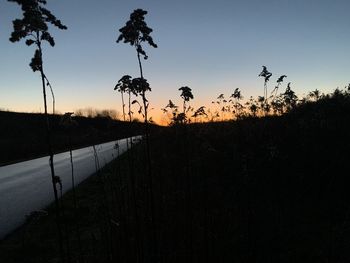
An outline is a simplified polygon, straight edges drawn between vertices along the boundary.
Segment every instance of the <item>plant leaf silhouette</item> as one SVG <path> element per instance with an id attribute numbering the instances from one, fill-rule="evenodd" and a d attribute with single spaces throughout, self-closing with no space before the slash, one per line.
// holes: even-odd
<path id="1" fill-rule="evenodd" d="M 154 42 L 152 37 L 150 35 L 153 30 L 147 26 L 146 22 L 144 21 L 147 11 L 141 9 L 137 9 L 130 15 L 130 19 L 125 26 L 119 29 L 120 34 L 116 42 L 118 43 L 123 40 L 124 43 L 128 43 L 136 48 L 137 52 L 143 55 L 146 60 L 148 57 L 142 46 L 142 42 L 147 42 L 151 47 L 157 48 L 157 46 Z"/>
<path id="2" fill-rule="evenodd" d="M 286 75 L 283 75 L 279 77 L 277 81 L 277 83 L 279 83 L 283 82 L 283 79 L 287 77 Z"/>
<path id="3" fill-rule="evenodd" d="M 184 101 L 188 102 L 189 100 L 194 98 L 193 94 L 192 93 L 191 88 L 190 88 L 186 86 L 179 88 L 179 90 L 183 92 L 181 93 L 180 97 L 184 99 Z"/>

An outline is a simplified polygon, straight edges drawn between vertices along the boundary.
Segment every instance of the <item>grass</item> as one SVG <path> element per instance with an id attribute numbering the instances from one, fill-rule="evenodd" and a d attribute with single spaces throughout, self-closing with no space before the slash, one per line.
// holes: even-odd
<path id="1" fill-rule="evenodd" d="M 79 230 L 81 234 L 82 248 L 80 255 L 77 245 L 72 194 L 68 193 L 63 199 L 65 243 L 69 249 L 71 262 L 154 262 L 155 257 L 161 262 L 347 262 L 350 258 L 350 215 L 347 155 L 350 144 L 348 137 L 350 118 L 350 97 L 333 97 L 323 99 L 317 103 L 308 103 L 286 115 L 261 118 L 250 118 L 239 121 L 175 126 L 153 132 L 150 138 L 155 200 L 155 221 L 157 225 L 157 250 L 152 247 L 152 230 L 149 184 L 145 170 L 145 144 L 140 144 L 108 166 L 99 174 L 94 175 L 77 187 Z M 17 231 L 0 244 L 1 262 L 56 262 L 58 257 L 52 208 L 48 208 L 49 216 L 33 221 Z M 132 186 L 135 190 L 135 199 L 133 201 Z"/>

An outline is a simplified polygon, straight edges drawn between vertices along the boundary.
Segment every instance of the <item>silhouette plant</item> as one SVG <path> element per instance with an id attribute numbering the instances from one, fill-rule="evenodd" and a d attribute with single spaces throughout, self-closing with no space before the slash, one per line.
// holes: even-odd
<path id="1" fill-rule="evenodd" d="M 228 106 L 226 106 L 227 100 L 225 98 L 224 94 L 220 94 L 217 98 L 216 104 L 219 105 L 219 111 L 221 111 L 221 116 L 222 122 L 225 118 L 225 112 L 230 111 L 230 107 Z"/>
<path id="2" fill-rule="evenodd" d="M 178 106 L 176 106 L 170 99 L 169 102 L 165 107 L 161 109 L 163 112 L 164 113 L 168 113 L 169 109 L 171 111 L 171 115 L 170 119 L 171 121 L 170 123 L 171 125 L 176 123 L 178 114 L 179 114 L 178 110 Z"/>
<path id="3" fill-rule="evenodd" d="M 50 88 L 50 91 L 52 96 L 52 100 L 53 104 L 52 103 L 53 108 L 52 110 L 52 114 L 55 114 L 55 97 L 53 89 L 50 82 L 49 82 L 48 78 L 44 75 L 44 76 L 46 82 L 46 86 Z"/>
<path id="4" fill-rule="evenodd" d="M 121 92 L 122 98 L 123 110 L 124 120 L 125 122 L 125 105 L 123 95 L 123 93 L 128 93 L 128 110 L 129 122 L 132 123 L 132 117 L 133 113 L 131 107 L 132 104 L 138 104 L 139 108 L 138 113 L 144 115 L 142 112 L 142 107 L 140 103 L 136 100 L 131 101 L 131 94 L 134 94 L 136 97 L 142 91 L 138 84 L 140 84 L 138 80 L 133 79 L 128 75 L 124 75 L 118 82 L 115 88 L 116 89 Z M 141 253 L 140 249 L 141 245 L 140 244 L 140 234 L 139 219 L 139 215 L 136 194 L 136 185 L 134 176 L 134 171 L 133 169 L 134 165 L 131 151 L 128 151 L 127 157 L 128 159 L 130 169 L 130 173 L 129 178 L 130 176 L 131 190 L 131 195 L 133 206 L 133 214 L 135 219 L 136 229 L 136 240 L 137 252 L 139 258 Z M 130 143 L 127 137 L 127 147 L 129 150 L 129 143 L 132 150 L 133 147 L 133 142 L 131 137 L 130 139 Z"/>
<path id="5" fill-rule="evenodd" d="M 283 99 L 285 107 L 287 112 L 294 108 L 295 108 L 296 104 L 297 104 L 298 98 L 295 94 L 295 92 L 291 89 L 290 85 L 291 83 L 289 82 L 287 86 L 286 90 L 283 94 Z"/>
<path id="6" fill-rule="evenodd" d="M 133 93 L 136 97 L 138 95 L 136 90 L 133 85 L 135 84 L 129 75 L 124 75 L 118 82 L 114 89 L 115 90 L 119 91 L 121 94 L 122 105 L 123 115 L 123 120 L 126 121 L 125 105 L 124 98 L 124 93 L 128 93 L 128 112 L 127 114 L 129 118 L 129 121 L 131 124 L 132 120 L 133 112 L 131 108 L 131 105 L 135 103 L 135 101 L 131 102 L 131 97 Z M 130 144 L 132 144 L 132 140 L 130 138 Z M 127 141 L 127 147 L 129 144 L 127 139 Z M 141 113 L 140 109 L 138 113 Z"/>
<path id="7" fill-rule="evenodd" d="M 73 155 L 72 150 L 73 152 L 72 141 L 72 130 L 76 125 L 77 127 L 77 123 L 76 121 L 72 119 L 72 114 L 73 116 L 74 112 L 66 112 L 61 118 L 60 125 L 62 125 L 68 132 L 68 144 L 70 156 L 71 172 L 72 193 L 73 195 L 74 217 L 77 237 L 78 239 L 78 249 L 80 259 L 82 259 L 82 253 L 81 238 L 79 225 L 78 221 L 78 204 L 77 199 L 76 188 L 74 172 Z"/>
<path id="8" fill-rule="evenodd" d="M 61 118 L 60 124 L 66 129 L 68 130 L 68 143 L 70 155 L 71 171 L 72 188 L 74 205 L 75 209 L 76 209 L 77 204 L 75 188 L 74 170 L 73 159 L 72 149 L 71 130 L 72 128 L 77 125 L 77 122 L 72 119 L 73 112 L 66 112 Z"/>
<path id="9" fill-rule="evenodd" d="M 314 89 L 316 90 L 309 92 L 308 97 L 309 98 L 314 101 L 318 101 L 321 97 L 321 93 L 320 92 L 318 89 Z"/>
<path id="10" fill-rule="evenodd" d="M 251 95 L 249 99 L 245 104 L 247 111 L 248 116 L 256 117 L 257 115 L 258 110 L 258 106 L 256 101 Z"/>
<path id="11" fill-rule="evenodd" d="M 53 159 L 53 152 L 51 140 L 51 135 L 49 119 L 47 109 L 46 90 L 46 86 L 52 87 L 44 73 L 43 60 L 43 54 L 42 45 L 44 41 L 48 42 L 50 46 L 54 46 L 55 42 L 48 30 L 49 29 L 48 24 L 51 24 L 59 29 L 64 30 L 68 28 L 48 10 L 43 6 L 47 5 L 45 0 L 7 0 L 10 2 L 14 2 L 21 6 L 23 14 L 23 18 L 13 20 L 13 31 L 9 40 L 12 42 L 17 42 L 22 39 L 26 39 L 25 43 L 28 46 L 35 45 L 36 47 L 33 58 L 31 60 L 30 66 L 33 72 L 39 71 L 41 76 L 43 97 L 44 101 L 44 113 L 46 121 L 46 133 L 50 167 L 52 183 L 54 192 L 56 211 L 57 224 L 59 233 L 61 257 L 63 258 L 63 252 L 62 235 L 60 223 L 60 214 L 57 188 L 56 183 L 60 182 L 55 174 Z"/>
<path id="12" fill-rule="evenodd" d="M 192 116 L 193 117 L 195 118 L 195 122 L 197 121 L 197 117 L 201 117 L 204 116 L 208 117 L 208 115 L 205 110 L 205 106 L 202 106 L 200 107 L 196 110 Z"/>
<path id="13" fill-rule="evenodd" d="M 170 110 L 172 115 L 170 125 L 177 124 L 183 124 L 190 121 L 187 117 L 188 112 L 195 110 L 188 104 L 189 100 L 194 98 L 194 97 L 190 88 L 186 86 L 178 89 L 182 92 L 180 96 L 183 100 L 183 107 L 182 112 L 179 112 L 178 108 L 180 108 L 178 106 L 174 104 L 170 99 L 169 102 L 165 107 L 161 109 L 164 113 L 168 113 L 168 109 Z M 202 110 L 205 114 L 204 108 L 205 108 L 203 105 L 202 109 L 197 109 L 198 112 L 193 114 L 192 117 L 194 117 L 194 115 L 199 116 L 198 114 L 200 114 Z"/>
<path id="14" fill-rule="evenodd" d="M 151 90 L 150 86 L 146 79 L 142 78 L 133 78 L 131 82 L 131 92 L 137 96 L 140 95 L 142 99 L 143 106 L 136 100 L 133 101 L 132 104 L 138 104 L 139 108 L 138 113 L 141 114 L 145 121 L 145 123 L 146 123 L 150 122 L 147 116 L 149 106 L 149 102 L 147 98 L 146 97 L 146 92 Z"/>
<path id="15" fill-rule="evenodd" d="M 270 110 L 270 106 L 268 102 L 267 102 L 263 96 L 258 96 L 257 100 L 256 101 L 258 106 L 259 114 L 262 115 L 262 116 L 267 114 Z"/>
<path id="16" fill-rule="evenodd" d="M 129 95 L 129 110 L 128 114 L 129 116 L 129 120 L 131 120 L 131 112 L 130 105 L 132 85 L 131 80 L 131 76 L 127 75 L 124 75 L 118 82 L 115 87 L 114 90 L 116 90 L 121 93 L 122 107 L 123 116 L 123 120 L 126 121 L 125 105 L 124 98 L 124 93 L 128 93 Z"/>
<path id="17" fill-rule="evenodd" d="M 283 75 L 279 77 L 277 81 L 277 84 L 273 90 L 272 89 L 271 96 L 272 100 L 270 105 L 272 109 L 274 114 L 279 115 L 283 114 L 284 110 L 284 106 L 283 95 L 281 94 L 277 95 L 279 89 L 284 79 L 284 78 L 288 77 L 285 75 Z"/>
<path id="18" fill-rule="evenodd" d="M 141 54 L 145 60 L 149 58 L 141 45 L 146 42 L 152 47 L 157 48 L 157 46 L 150 35 L 153 30 L 147 26 L 145 20 L 145 16 L 147 13 L 147 11 L 140 9 L 136 9 L 131 13 L 130 18 L 127 22 L 125 26 L 119 29 L 120 34 L 116 42 L 118 43 L 121 41 L 128 43 L 136 49 L 137 57 L 139 66 L 140 74 L 140 78 L 136 78 L 132 80 L 133 93 L 137 95 L 141 95 L 143 103 L 143 114 L 144 120 L 146 124 L 146 142 L 148 150 L 147 151 L 149 154 L 149 138 L 148 125 L 149 121 L 148 116 L 148 111 L 149 103 L 146 97 L 146 91 L 152 91 L 146 79 L 144 79 L 142 66 L 141 59 Z"/>
<path id="19" fill-rule="evenodd" d="M 149 28 L 144 20 L 147 13 L 147 11 L 140 9 L 136 9 L 130 16 L 130 20 L 126 24 L 126 25 L 119 30 L 121 34 L 119 36 L 116 42 L 118 43 L 123 40 L 124 43 L 128 43 L 136 48 L 137 56 L 140 72 L 140 80 L 136 80 L 140 90 L 139 90 L 143 100 L 144 108 L 144 115 L 145 123 L 148 123 L 147 108 L 148 110 L 148 101 L 145 95 L 146 91 L 151 90 L 146 80 L 144 80 L 143 71 L 141 60 L 141 54 L 144 59 L 148 59 L 148 57 L 142 46 L 143 43 L 146 42 L 152 47 L 157 48 L 157 46 L 150 35 L 153 30 Z"/>
<path id="20" fill-rule="evenodd" d="M 257 76 L 260 76 L 264 78 L 264 102 L 267 103 L 267 83 L 272 75 L 272 73 L 268 71 L 266 66 L 262 66 L 263 68 L 262 72 Z"/>
<path id="21" fill-rule="evenodd" d="M 282 115 L 284 113 L 285 103 L 284 104 L 283 94 L 279 94 L 279 95 L 274 96 L 274 98 L 271 102 L 271 106 L 274 114 L 277 115 Z"/>
<path id="22" fill-rule="evenodd" d="M 208 118 L 210 122 L 214 122 L 218 117 L 219 119 L 219 115 L 217 111 L 213 110 L 210 109 L 210 107 L 207 111 L 208 115 Z M 213 104 L 215 104 L 215 101 L 210 102 Z"/>
<path id="23" fill-rule="evenodd" d="M 244 108 L 244 107 L 240 102 L 243 98 L 242 94 L 241 96 L 241 92 L 237 87 L 234 92 L 230 97 L 231 99 L 228 101 L 231 102 L 233 105 L 233 113 L 237 120 L 240 117 Z"/>
<path id="24" fill-rule="evenodd" d="M 149 186 L 149 190 L 151 197 L 150 207 L 151 211 L 151 220 L 153 229 L 154 255 L 155 257 L 157 254 L 157 237 L 156 230 L 154 205 L 155 203 L 155 198 L 153 190 L 153 180 L 150 154 L 149 125 L 148 111 L 149 103 L 148 99 L 146 97 L 146 92 L 151 90 L 150 86 L 145 78 L 144 78 L 141 60 L 141 55 L 146 60 L 148 57 L 142 45 L 146 43 L 155 48 L 157 48 L 157 46 L 150 35 L 153 30 L 149 27 L 145 21 L 145 16 L 147 11 L 140 9 L 135 9 L 130 15 L 129 21 L 127 21 L 125 26 L 119 29 L 120 34 L 116 42 L 118 43 L 121 41 L 128 43 L 135 48 L 139 66 L 140 74 L 140 78 L 134 78 L 132 81 L 133 93 L 141 96 L 143 104 L 143 110 L 141 106 L 139 112 L 143 115 L 146 129 L 146 146 L 148 170 Z"/>
<path id="25" fill-rule="evenodd" d="M 288 77 L 285 75 L 283 75 L 279 77 L 277 81 L 277 85 L 275 87 L 272 91 L 271 94 L 273 97 L 274 99 L 277 95 L 277 93 L 280 86 L 284 79 L 284 78 Z"/>
<path id="26" fill-rule="evenodd" d="M 186 175 L 185 184 L 185 209 L 186 227 L 185 231 L 187 236 L 186 239 L 187 243 L 186 245 L 188 249 L 188 262 L 192 262 L 193 248 L 193 241 L 192 230 L 193 224 L 192 201 L 192 180 L 190 170 L 191 170 L 190 163 L 190 151 L 189 153 L 190 143 L 189 138 L 188 129 L 187 125 L 182 125 L 183 131 L 181 140 L 183 144 L 184 154 L 183 152 L 184 161 L 183 159 L 184 170 Z M 178 89 L 181 91 L 180 97 L 183 99 L 183 112 L 177 115 L 177 122 L 181 124 L 185 124 L 189 122 L 187 118 L 187 112 L 192 109 L 188 104 L 191 99 L 194 99 L 191 88 L 184 86 Z"/>
<path id="27" fill-rule="evenodd" d="M 181 123 L 186 123 L 187 121 L 187 117 L 186 113 L 191 109 L 189 105 L 187 105 L 190 100 L 194 98 L 191 88 L 187 87 L 189 86 L 185 86 L 178 89 L 181 91 L 181 95 L 180 96 L 183 100 L 183 112 L 177 115 L 178 119 L 177 121 Z"/>

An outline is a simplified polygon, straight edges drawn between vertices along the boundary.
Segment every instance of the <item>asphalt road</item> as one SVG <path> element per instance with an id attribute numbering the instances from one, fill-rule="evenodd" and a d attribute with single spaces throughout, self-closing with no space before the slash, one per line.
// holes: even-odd
<path id="1" fill-rule="evenodd" d="M 26 215 L 29 215 L 31 212 L 41 210 L 54 201 L 54 196 L 52 186 L 50 169 L 49 164 L 49 156 L 14 164 L 0 167 L 0 239 L 4 238 L 5 236 L 25 222 Z M 95 152 L 92 146 L 72 151 L 73 159 L 75 180 L 75 184 L 78 184 L 89 176 L 96 172 Z M 118 148 L 120 154 L 127 150 L 125 138 L 121 140 L 113 141 L 95 146 L 99 164 L 101 168 L 112 160 L 118 156 Z M 70 153 L 64 152 L 54 156 L 55 174 L 61 178 L 62 184 L 62 192 L 64 193 L 72 188 L 71 174 Z M 141 138 L 141 136 L 132 138 L 136 140 Z"/>

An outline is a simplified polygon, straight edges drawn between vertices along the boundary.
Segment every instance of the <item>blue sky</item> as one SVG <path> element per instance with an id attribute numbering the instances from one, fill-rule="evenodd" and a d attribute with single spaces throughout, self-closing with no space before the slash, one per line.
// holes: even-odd
<path id="1" fill-rule="evenodd" d="M 48 0 L 47 7 L 68 27 L 68 31 L 50 30 L 56 41 L 55 48 L 44 45 L 44 64 L 46 73 L 54 88 L 56 96 L 56 108 L 62 112 L 88 107 L 121 109 L 120 97 L 113 90 L 114 85 L 125 73 L 135 77 L 139 76 L 136 52 L 131 46 L 115 42 L 119 34 L 118 29 L 123 26 L 134 9 L 141 8 L 147 10 L 146 21 L 153 30 L 152 36 L 159 48 L 144 47 L 150 58 L 143 62 L 144 74 L 153 89 L 149 96 L 154 115 L 158 115 L 161 107 L 165 106 L 169 99 L 180 102 L 178 87 L 185 86 L 191 87 L 195 97 L 194 106 L 209 105 L 221 92 L 229 96 L 235 88 L 239 88 L 244 97 L 263 95 L 263 80 L 257 76 L 261 72 L 261 65 L 266 65 L 273 75 L 269 84 L 271 89 L 279 75 L 288 75 L 285 85 L 288 81 L 299 96 L 317 88 L 324 92 L 329 92 L 338 87 L 343 87 L 350 82 L 350 17 L 348 13 L 350 9 L 350 0 L 218 0 L 214 1 L 200 0 L 187 1 L 147 0 L 105 0 L 101 1 L 83 0 Z M 18 111 L 43 111 L 40 75 L 32 72 L 28 65 L 33 54 L 34 48 L 25 46 L 24 41 L 13 44 L 8 41 L 12 28 L 12 20 L 21 17 L 21 9 L 15 4 L 3 0 L 0 5 L 0 72 L 0 108 Z"/>

